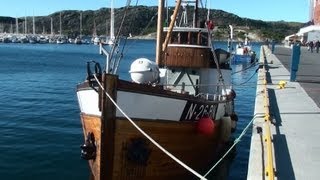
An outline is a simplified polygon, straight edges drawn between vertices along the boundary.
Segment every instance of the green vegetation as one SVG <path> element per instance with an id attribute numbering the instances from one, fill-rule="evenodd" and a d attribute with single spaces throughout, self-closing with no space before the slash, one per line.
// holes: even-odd
<path id="1" fill-rule="evenodd" d="M 234 34 L 236 39 L 243 39 L 246 33 L 254 33 L 258 38 L 260 40 L 268 39 L 283 40 L 285 36 L 295 33 L 304 25 L 302 23 L 278 21 L 280 22 L 267 22 L 259 20 L 255 20 L 246 18 L 242 18 L 236 15 L 220 10 L 212 10 L 210 17 L 214 22 L 215 26 L 220 28 L 215 32 L 214 35 L 216 39 L 227 39 L 229 30 L 228 25 L 230 24 L 234 26 L 236 30 Z M 92 35 L 94 30 L 94 22 L 95 20 L 97 35 L 103 35 L 108 34 L 109 30 L 110 16 L 110 9 L 102 8 L 101 9 L 94 11 L 62 11 L 62 34 L 65 34 L 69 36 L 76 36 L 80 34 L 80 12 L 82 13 L 82 30 L 81 34 L 86 35 Z M 157 7 L 136 6 L 128 8 L 126 21 L 124 21 L 122 35 L 128 35 L 130 32 L 133 36 L 138 35 L 145 35 L 156 31 L 157 11 Z M 51 17 L 53 20 L 53 29 L 55 34 L 59 34 L 59 26 L 60 11 L 47 16 L 35 17 L 36 25 L 36 33 L 46 33 L 50 34 L 51 30 Z M 15 27 L 15 18 L 9 17 L 0 17 L 0 24 L 2 24 L 0 32 L 10 32 L 11 23 Z M 117 33 L 117 28 L 120 26 L 123 15 L 125 12 L 125 8 L 115 9 L 115 30 Z M 32 17 L 27 17 L 28 28 L 28 32 L 32 33 Z M 21 17 L 19 20 L 19 31 L 23 33 L 23 28 L 22 24 L 25 18 Z M 208 12 L 202 8 L 199 12 L 200 15 L 204 15 Z M 192 20 L 192 17 L 188 17 L 189 20 Z M 170 8 L 171 13 L 173 8 Z M 191 16 L 191 13 L 187 14 Z"/>

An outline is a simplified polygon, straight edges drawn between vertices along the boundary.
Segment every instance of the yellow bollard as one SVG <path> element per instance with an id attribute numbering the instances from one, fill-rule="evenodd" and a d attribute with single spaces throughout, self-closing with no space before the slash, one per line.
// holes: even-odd
<path id="1" fill-rule="evenodd" d="M 279 84 L 279 89 L 284 89 L 286 84 L 287 84 L 287 82 L 282 80 L 280 82 L 279 80 L 278 86 Z"/>

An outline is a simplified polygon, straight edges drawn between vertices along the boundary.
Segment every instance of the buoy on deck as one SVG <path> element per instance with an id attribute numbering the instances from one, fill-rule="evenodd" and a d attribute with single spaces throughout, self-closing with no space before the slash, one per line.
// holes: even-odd
<path id="1" fill-rule="evenodd" d="M 212 135 L 214 131 L 215 127 L 215 125 L 214 120 L 209 117 L 203 117 L 199 119 L 197 123 L 197 132 L 198 132 L 205 135 Z"/>

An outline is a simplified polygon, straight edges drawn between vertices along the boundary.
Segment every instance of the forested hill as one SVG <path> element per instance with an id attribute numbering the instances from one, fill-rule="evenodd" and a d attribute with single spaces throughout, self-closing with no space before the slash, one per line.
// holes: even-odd
<path id="1" fill-rule="evenodd" d="M 215 33 L 215 38 L 225 39 L 228 35 L 228 25 L 230 24 L 234 26 L 236 31 L 236 38 L 242 39 L 245 33 L 253 34 L 252 39 L 259 40 L 269 39 L 282 40 L 286 36 L 295 33 L 304 25 L 303 23 L 279 21 L 277 22 L 268 22 L 246 18 L 243 18 L 231 13 L 220 10 L 211 10 L 210 19 L 213 19 L 215 26 L 219 28 Z M 55 34 L 59 34 L 60 24 L 60 12 L 62 17 L 62 34 L 70 36 L 76 36 L 80 34 L 80 12 L 82 15 L 82 35 L 92 35 L 94 32 L 94 22 L 95 20 L 97 35 L 103 35 L 108 34 L 110 19 L 110 9 L 102 8 L 95 11 L 90 10 L 86 11 L 81 11 L 71 10 L 53 13 L 47 16 L 41 16 L 35 17 L 36 33 L 51 33 L 51 17 L 53 21 L 53 30 Z M 137 6 L 129 8 L 127 13 L 124 8 L 115 9 L 115 30 L 120 26 L 123 15 L 126 12 L 127 15 L 123 25 L 123 30 L 121 34 L 126 35 L 130 33 L 134 36 L 141 35 L 145 35 L 156 31 L 157 11 L 157 7 Z M 0 33 L 14 31 L 16 22 L 15 18 L 9 17 L 0 17 Z M 33 17 L 27 17 L 27 29 L 28 33 L 32 33 L 32 21 Z M 24 30 L 23 22 L 25 21 L 25 17 L 19 17 L 19 32 L 23 32 Z M 199 11 L 200 15 L 204 15 L 208 12 L 203 9 Z M 192 20 L 192 16 L 187 19 Z M 171 7 L 169 11 L 173 11 Z"/>

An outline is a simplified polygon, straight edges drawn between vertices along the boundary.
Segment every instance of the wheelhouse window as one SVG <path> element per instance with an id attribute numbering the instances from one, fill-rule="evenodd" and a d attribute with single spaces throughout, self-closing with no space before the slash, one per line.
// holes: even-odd
<path id="1" fill-rule="evenodd" d="M 208 44 L 208 33 L 206 32 L 184 32 L 174 31 L 171 36 L 170 44 L 181 44 L 194 45 L 198 45 L 207 46 Z"/>

